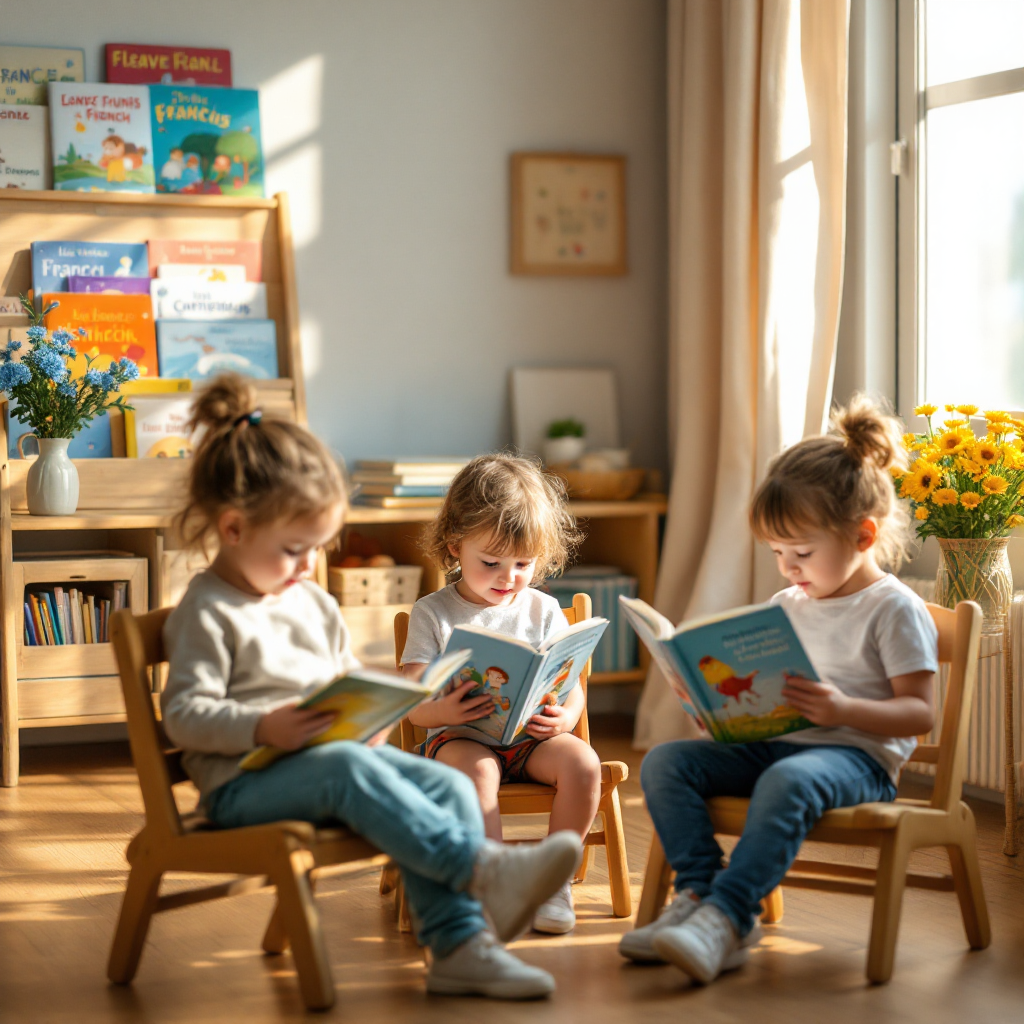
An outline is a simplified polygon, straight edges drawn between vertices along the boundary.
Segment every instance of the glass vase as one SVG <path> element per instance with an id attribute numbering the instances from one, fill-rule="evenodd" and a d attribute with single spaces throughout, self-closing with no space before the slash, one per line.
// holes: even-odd
<path id="1" fill-rule="evenodd" d="M 1009 538 L 985 539 L 938 539 L 941 555 L 936 581 L 935 603 L 952 609 L 959 601 L 974 601 L 980 605 L 983 613 L 982 636 L 998 636 L 1003 632 L 1005 618 L 1009 611 L 1013 594 L 1012 578 L 1007 549 Z"/>

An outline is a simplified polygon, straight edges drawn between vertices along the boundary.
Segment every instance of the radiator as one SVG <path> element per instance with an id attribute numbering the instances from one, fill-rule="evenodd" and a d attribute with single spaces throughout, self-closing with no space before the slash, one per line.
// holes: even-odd
<path id="1" fill-rule="evenodd" d="M 1005 792 L 1004 673 L 1003 641 L 1001 637 L 982 637 L 979 657 L 977 683 L 968 736 L 966 765 L 964 782 L 970 786 L 1001 793 Z M 1012 648 L 1014 703 L 1014 741 L 1016 784 L 1018 796 L 1022 791 L 1020 723 L 1024 690 L 1024 590 L 1015 594 L 1011 609 L 1010 626 Z M 948 668 L 943 668 L 938 682 L 936 727 L 928 738 L 928 742 L 938 742 L 939 724 L 946 691 Z M 934 580 L 904 579 L 905 583 L 927 601 L 934 598 Z M 917 773 L 934 775 L 935 766 L 914 763 L 910 769 Z"/>

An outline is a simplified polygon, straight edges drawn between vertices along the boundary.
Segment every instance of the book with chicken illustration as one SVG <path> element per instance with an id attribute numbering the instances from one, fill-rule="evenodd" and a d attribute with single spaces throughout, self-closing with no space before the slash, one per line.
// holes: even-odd
<path id="1" fill-rule="evenodd" d="M 418 684 L 397 674 L 366 668 L 358 668 L 318 689 L 297 706 L 336 714 L 334 722 L 327 730 L 308 741 L 305 746 L 343 740 L 364 742 L 398 722 L 416 706 L 434 695 L 470 657 L 470 650 L 451 650 L 430 663 Z M 243 770 L 261 770 L 288 753 L 283 750 L 268 746 L 261 746 L 249 752 L 239 763 Z"/>
<path id="2" fill-rule="evenodd" d="M 562 704 L 577 683 L 581 672 L 608 625 L 607 619 L 592 617 L 556 633 L 536 649 L 527 642 L 479 627 L 464 625 L 454 628 L 445 651 L 469 648 L 473 655 L 438 695 L 443 695 L 471 680 L 476 684 L 469 692 L 468 697 L 489 694 L 494 700 L 494 710 L 489 716 L 454 728 L 479 742 L 491 745 L 508 745 L 524 737 L 524 730 L 530 719 L 547 705 Z"/>
<path id="3" fill-rule="evenodd" d="M 623 612 L 685 706 L 702 723 L 712 739 L 727 743 L 766 740 L 813 726 L 810 722 L 782 700 L 781 691 L 789 677 L 801 677 L 818 682 L 819 678 L 782 606 L 754 605 L 688 622 L 678 628 L 642 600 L 619 597 Z"/>

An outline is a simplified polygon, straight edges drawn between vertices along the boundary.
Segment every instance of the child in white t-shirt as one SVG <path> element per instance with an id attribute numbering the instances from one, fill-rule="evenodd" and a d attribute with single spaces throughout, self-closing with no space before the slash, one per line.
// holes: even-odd
<path id="1" fill-rule="evenodd" d="M 896 424 L 861 397 L 834 416 L 832 433 L 793 445 L 773 462 L 753 501 L 750 518 L 755 535 L 768 543 L 791 586 L 771 599 L 784 607 L 822 682 L 790 678 L 783 697 L 816 726 L 773 741 L 729 745 L 708 741 L 677 741 L 656 746 L 643 761 L 641 780 L 649 810 L 669 863 L 676 870 L 676 896 L 657 921 L 623 936 L 619 951 L 631 960 L 672 962 L 698 983 L 708 983 L 722 971 L 741 966 L 757 936 L 755 923 L 760 901 L 780 883 L 806 836 L 827 809 L 895 798 L 897 776 L 919 736 L 933 727 L 933 686 L 937 663 L 937 631 L 923 601 L 878 564 L 899 561 L 907 513 L 896 503 L 889 468 L 903 456 Z M 725 868 L 704 801 L 721 795 L 751 798 L 745 828 Z"/>
<path id="2" fill-rule="evenodd" d="M 455 626 L 471 624 L 526 641 L 535 647 L 568 624 L 556 600 L 531 586 L 563 568 L 578 536 L 557 479 L 542 473 L 533 462 L 504 453 L 476 458 L 457 475 L 431 529 L 429 551 L 447 573 L 459 571 L 457 582 L 419 600 L 413 608 L 403 659 L 408 674 L 418 678 L 427 663 L 444 650 Z M 530 781 L 556 787 L 549 828 L 587 834 L 597 813 L 601 780 L 600 760 L 590 746 L 572 734 L 586 703 L 581 689 L 575 686 L 562 705 L 547 705 L 526 727 L 527 738 L 505 747 L 466 725 L 489 715 L 501 701 L 501 669 L 477 665 L 480 678 L 486 678 L 487 693 L 469 696 L 479 682 L 470 677 L 446 697 L 423 704 L 408 716 L 413 723 L 429 731 L 421 752 L 470 776 L 480 797 L 487 837 L 500 841 L 502 833 L 497 797 L 500 783 Z M 576 924 L 569 881 L 534 916 L 534 929 L 559 935 Z"/>

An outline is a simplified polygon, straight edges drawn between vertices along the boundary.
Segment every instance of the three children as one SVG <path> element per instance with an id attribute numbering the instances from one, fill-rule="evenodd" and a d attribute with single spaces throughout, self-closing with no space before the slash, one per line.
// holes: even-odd
<path id="1" fill-rule="evenodd" d="M 219 550 L 209 570 L 196 577 L 164 629 L 171 670 L 162 700 L 165 726 L 215 825 L 234 827 L 288 818 L 344 823 L 393 857 L 402 871 L 418 935 L 433 953 L 426 986 L 433 992 L 519 998 L 547 995 L 555 986 L 549 973 L 519 961 L 501 946 L 529 924 L 544 932 L 567 932 L 576 922 L 569 885 L 600 798 L 600 764 L 594 751 L 571 733 L 584 708 L 580 689 L 533 717 L 523 741 L 501 748 L 467 725 L 490 714 L 501 697 L 500 675 L 490 672 L 488 692 L 471 697 L 476 679 L 413 711 L 412 720 L 429 731 L 421 756 L 403 754 L 379 737 L 367 744 L 340 742 L 302 748 L 330 724 L 331 716 L 295 707 L 303 696 L 356 664 L 337 604 L 310 581 L 317 550 L 337 535 L 344 515 L 344 494 L 336 466 L 324 447 L 302 427 L 259 414 L 253 389 L 239 377 L 221 376 L 199 395 L 194 424 L 206 429 L 195 455 L 181 534 L 189 546 L 215 539 Z M 811 827 L 828 808 L 894 798 L 897 775 L 918 735 L 932 727 L 937 634 L 923 602 L 880 567 L 899 555 L 902 524 L 887 469 L 901 456 L 895 424 L 861 399 L 834 418 L 834 433 L 797 444 L 774 461 L 750 509 L 752 530 L 770 545 L 790 586 L 772 599 L 784 607 L 824 682 L 791 679 L 783 695 L 817 727 L 775 741 L 731 746 L 705 741 L 667 742 L 647 754 L 641 778 L 650 814 L 676 876 L 677 896 L 655 923 L 624 935 L 619 951 L 632 960 L 670 962 L 703 984 L 744 962 L 754 937 L 758 904 L 781 880 Z M 579 537 L 559 486 L 530 462 L 504 454 L 475 458 L 455 479 L 430 535 L 430 551 L 457 580 L 414 606 L 403 662 L 412 677 L 444 649 L 455 625 L 472 623 L 538 644 L 567 623 L 556 602 L 532 585 L 564 566 Z M 496 792 L 502 781 L 544 782 L 557 788 L 548 838 L 536 846 L 502 845 Z M 725 868 L 703 801 L 718 794 L 752 797 L 746 829 Z M 262 771 L 242 773 L 238 759 L 261 743 L 296 752 Z"/>

